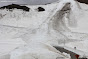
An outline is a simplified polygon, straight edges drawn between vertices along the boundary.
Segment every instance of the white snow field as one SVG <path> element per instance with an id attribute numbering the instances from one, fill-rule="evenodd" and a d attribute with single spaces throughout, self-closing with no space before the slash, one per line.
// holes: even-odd
<path id="1" fill-rule="evenodd" d="M 9 53 L 12 51 L 16 48 L 27 44 L 24 41 L 22 41 L 22 39 L 19 38 L 18 39 L 0 39 L 0 59 L 8 59 L 9 58 L 9 54 L 8 53 Z M 3 56 L 6 55 L 7 57 Z M 8 57 L 8 58 L 7 57 Z"/>
<path id="2" fill-rule="evenodd" d="M 74 48 L 72 49 L 73 51 L 75 46 L 76 47 L 78 51 L 80 51 L 79 50 L 83 52 L 83 54 L 88 54 L 88 35 L 88 16 L 88 5 L 77 2 L 73 0 L 60 0 L 60 1 L 45 5 L 25 5 L 30 8 L 30 11 L 28 12 L 18 9 L 14 9 L 13 11 L 8 11 L 10 10 L 4 9 L 5 10 L 0 9 L 0 59 L 70 59 L 69 54 L 63 53 L 60 52 L 60 51 L 53 47 L 54 46 L 60 46 L 64 47 L 63 45 L 67 46 L 65 47 Z M 46 10 L 45 11 L 39 12 L 37 10 L 38 7 L 42 7 Z M 88 58 L 88 55 L 86 55 L 87 56 Z M 77 54 L 77 51 L 76 52 Z"/>

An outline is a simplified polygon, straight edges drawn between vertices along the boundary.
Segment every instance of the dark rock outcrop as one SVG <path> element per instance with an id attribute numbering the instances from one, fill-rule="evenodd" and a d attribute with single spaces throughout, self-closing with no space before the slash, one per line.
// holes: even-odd
<path id="1" fill-rule="evenodd" d="M 10 10 L 11 9 L 18 8 L 16 9 L 21 9 L 25 11 L 29 11 L 31 9 L 26 6 L 21 6 L 17 4 L 10 4 L 12 5 L 8 5 L 6 6 L 0 7 L 0 9 L 5 9 L 5 8 Z"/>
<path id="2" fill-rule="evenodd" d="M 83 3 L 88 4 L 88 0 L 75 0 L 81 3 Z"/>
<path id="3" fill-rule="evenodd" d="M 42 7 L 38 7 L 38 12 L 44 11 L 46 10 Z"/>

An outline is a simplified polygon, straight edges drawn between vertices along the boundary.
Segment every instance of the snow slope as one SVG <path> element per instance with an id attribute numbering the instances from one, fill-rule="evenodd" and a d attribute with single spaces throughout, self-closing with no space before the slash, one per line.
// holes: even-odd
<path id="1" fill-rule="evenodd" d="M 53 4 L 41 5 L 31 5 L 33 6 L 25 5 L 31 8 L 30 12 L 26 12 L 21 10 L 15 9 L 12 11 L 8 11 L 7 9 L 3 10 L 0 10 L 0 37 L 2 40 L 4 39 L 8 41 L 7 39 L 13 39 L 20 38 L 27 43 L 25 45 L 18 47 L 17 45 L 17 49 L 10 47 L 10 48 L 14 50 L 10 52 L 12 53 L 8 53 L 10 56 L 11 57 L 7 59 L 58 59 L 56 58 L 71 59 L 66 55 L 65 55 L 54 48 L 53 46 L 57 46 L 65 44 L 68 44 L 68 47 L 74 47 L 71 44 L 79 41 L 84 42 L 88 37 L 88 29 L 86 25 L 87 25 L 87 10 L 84 10 L 83 7 L 84 4 L 80 5 L 82 4 L 76 2 L 73 0 L 61 0 L 63 1 L 52 3 Z M 42 7 L 45 8 L 45 11 L 41 12 L 38 12 L 37 9 L 38 7 Z M 85 52 L 87 48 L 83 47 L 86 48 L 81 51 Z M 80 46 L 78 50 L 81 48 Z M 80 44 L 78 43 L 77 43 L 78 45 Z M 6 50 L 8 50 L 9 48 Z M 5 59 L 4 57 L 3 59 Z"/>
<path id="2" fill-rule="evenodd" d="M 0 59 L 5 59 L 3 58 L 7 59 L 8 56 L 6 57 L 3 55 L 10 55 L 8 54 L 16 48 L 27 44 L 23 41 L 21 41 L 23 40 L 19 38 L 17 39 L 1 39 L 0 42 Z"/>

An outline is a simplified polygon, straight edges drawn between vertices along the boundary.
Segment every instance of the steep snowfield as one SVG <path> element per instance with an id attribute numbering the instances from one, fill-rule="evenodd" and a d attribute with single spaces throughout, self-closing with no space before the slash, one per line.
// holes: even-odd
<path id="1" fill-rule="evenodd" d="M 8 11 L 7 9 L 1 10 L 0 11 L 0 40 L 3 40 L 3 43 L 5 39 L 7 43 L 10 39 L 14 39 L 16 41 L 13 43 L 17 43 L 16 39 L 21 42 L 18 38 L 22 39 L 24 42 L 21 43 L 22 46 L 19 47 L 19 45 L 11 45 L 11 47 L 9 47 L 9 44 L 7 50 L 2 44 L 1 47 L 2 45 L 4 50 L 5 48 L 7 52 L 8 53 L 3 56 L 1 54 L 1 58 L 4 59 L 61 59 L 59 58 L 66 59 L 70 59 L 69 56 L 66 55 L 60 52 L 53 47 L 53 46 L 57 46 L 65 44 L 63 43 L 67 44 L 68 47 L 74 47 L 75 45 L 71 44 L 77 42 L 77 45 L 79 45 L 79 40 L 84 46 L 83 50 L 81 47 L 77 46 L 79 49 L 77 50 L 80 50 L 80 47 L 83 52 L 87 51 L 86 45 L 82 43 L 86 40 L 87 40 L 88 36 L 88 29 L 86 25 L 87 25 L 87 10 L 83 9 L 83 4 L 78 3 L 73 0 L 62 0 L 62 1 L 50 4 L 44 5 L 31 5 L 33 6 L 25 5 L 27 6 L 31 9 L 30 12 L 26 12 L 21 10 L 15 9 L 12 11 Z M 41 12 L 38 12 L 37 9 L 38 7 L 42 7 L 45 8 L 45 11 Z M 26 42 L 26 45 L 22 45 L 25 41 Z M 0 50 L 3 54 L 4 52 L 5 51 Z M 7 56 L 11 55 L 10 56 L 10 57 Z M 8 58 L 3 58 L 6 57 Z M 86 44 L 87 46 L 87 43 Z"/>

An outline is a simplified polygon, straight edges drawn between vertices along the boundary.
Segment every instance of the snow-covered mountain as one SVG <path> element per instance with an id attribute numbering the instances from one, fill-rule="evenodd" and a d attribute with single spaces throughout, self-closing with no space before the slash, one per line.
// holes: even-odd
<path id="1" fill-rule="evenodd" d="M 0 59 L 61 59 L 59 58 L 66 59 L 70 59 L 69 54 L 66 54 L 62 53 L 53 47 L 54 46 L 63 46 L 69 47 L 74 49 L 74 47 L 76 47 L 78 51 L 79 50 L 83 51 L 84 53 L 87 52 L 86 54 L 88 54 L 87 50 L 88 32 L 87 21 L 88 15 L 88 5 L 81 3 L 78 2 L 73 0 L 62 0 L 57 2 L 45 5 L 24 5 L 30 8 L 30 11 L 28 12 L 24 11 L 20 9 L 10 9 L 12 10 L 4 9 L 0 9 L 0 42 L 0 47 L 3 46 L 3 49 L 4 50 L 0 49 Z M 38 7 L 41 7 L 45 9 L 45 11 L 41 11 L 41 12 L 38 11 Z M 83 45 L 82 47 L 78 47 L 81 45 Z M 14 43 L 10 43 L 13 42 L 14 40 Z M 6 44 L 8 45 L 5 45 Z M 8 46 L 10 47 L 7 47 Z"/>

